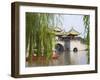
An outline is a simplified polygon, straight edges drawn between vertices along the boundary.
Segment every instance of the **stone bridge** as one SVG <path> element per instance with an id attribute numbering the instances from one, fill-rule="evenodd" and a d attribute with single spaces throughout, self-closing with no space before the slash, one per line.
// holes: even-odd
<path id="1" fill-rule="evenodd" d="M 67 51 L 75 51 L 73 50 L 79 51 L 86 50 L 87 49 L 87 45 L 78 40 L 74 40 L 66 41 L 56 40 L 55 47 L 56 50 L 61 52 L 69 50 Z"/>

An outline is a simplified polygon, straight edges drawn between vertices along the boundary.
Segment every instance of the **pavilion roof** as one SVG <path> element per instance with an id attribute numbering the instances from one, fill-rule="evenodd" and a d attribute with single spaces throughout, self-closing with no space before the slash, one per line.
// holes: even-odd
<path id="1" fill-rule="evenodd" d="M 73 28 L 73 27 L 67 32 L 66 32 L 60 28 L 58 27 L 54 27 L 54 31 L 56 35 L 65 36 L 65 37 L 69 35 L 73 35 L 76 36 L 80 34 L 80 33 Z"/>
<path id="2" fill-rule="evenodd" d="M 80 33 L 73 28 L 67 32 L 67 35 L 79 35 Z"/>
<path id="3" fill-rule="evenodd" d="M 54 31 L 58 32 L 62 32 L 63 30 L 62 29 L 58 27 L 54 27 Z"/>

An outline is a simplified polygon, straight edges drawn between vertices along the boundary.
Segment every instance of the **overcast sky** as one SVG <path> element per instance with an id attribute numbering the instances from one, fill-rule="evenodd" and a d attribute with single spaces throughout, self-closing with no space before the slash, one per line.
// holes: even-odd
<path id="1" fill-rule="evenodd" d="M 67 32 L 68 31 L 73 27 L 74 29 L 80 33 L 80 35 L 78 36 L 84 37 L 84 28 L 85 30 L 83 19 L 83 15 L 61 15 L 61 19 L 62 25 L 59 24 L 61 23 L 58 23 L 59 27 L 63 29 Z"/>

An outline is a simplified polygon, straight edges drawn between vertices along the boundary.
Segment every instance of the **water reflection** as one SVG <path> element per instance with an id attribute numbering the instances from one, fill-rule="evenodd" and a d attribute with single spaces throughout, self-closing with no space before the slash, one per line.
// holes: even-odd
<path id="1" fill-rule="evenodd" d="M 42 63 L 36 64 L 38 63 L 34 63 L 30 66 L 34 67 L 37 66 L 54 66 L 67 65 L 77 65 L 88 64 L 88 51 L 80 51 L 76 52 L 70 51 L 72 52 L 65 52 L 58 54 L 59 56 L 57 58 L 53 59 L 51 59 L 47 65 Z M 26 63 L 26 67 L 27 65 L 29 67 L 28 63 Z M 44 62 L 44 61 L 45 60 L 41 61 Z"/>
<path id="2" fill-rule="evenodd" d="M 76 52 L 70 51 L 72 52 L 65 52 L 61 54 L 60 55 L 58 58 L 59 59 L 53 59 L 50 63 L 50 65 L 74 65 L 83 64 L 87 64 L 88 60 L 88 54 L 87 56 L 88 51 L 80 51 Z"/>

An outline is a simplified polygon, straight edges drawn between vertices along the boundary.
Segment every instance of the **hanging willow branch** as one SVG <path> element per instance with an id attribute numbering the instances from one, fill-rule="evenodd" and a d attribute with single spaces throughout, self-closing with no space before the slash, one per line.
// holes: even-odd
<path id="1" fill-rule="evenodd" d="M 85 31 L 86 35 L 85 37 L 88 47 L 89 45 L 89 31 L 90 27 L 89 29 L 90 22 L 90 18 L 89 15 L 84 15 L 83 19 L 85 27 Z"/>
<path id="2" fill-rule="evenodd" d="M 42 13 L 28 13 L 27 11 L 26 16 L 26 52 L 27 50 L 29 54 L 28 57 L 28 61 L 31 65 L 32 63 L 32 56 L 34 53 L 38 56 L 39 56 L 43 55 L 47 57 L 47 59 L 49 59 L 51 55 L 52 51 L 53 43 L 55 36 L 54 32 L 53 31 L 53 27 L 55 26 L 55 22 L 54 18 L 55 20 L 55 16 L 54 14 Z"/>

